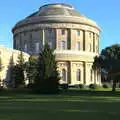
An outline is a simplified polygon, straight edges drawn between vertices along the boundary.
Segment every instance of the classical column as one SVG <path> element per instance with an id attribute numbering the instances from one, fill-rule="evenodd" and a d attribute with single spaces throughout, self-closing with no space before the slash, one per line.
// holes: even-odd
<path id="1" fill-rule="evenodd" d="M 95 37 L 95 33 L 93 33 L 93 52 L 95 52 L 95 44 L 96 46 L 95 42 L 96 44 Z"/>
<path id="2" fill-rule="evenodd" d="M 71 29 L 68 29 L 67 35 L 68 33 L 67 37 L 68 41 L 67 39 L 67 46 L 68 50 L 71 50 L 71 37 L 72 33 L 71 35 L 72 31 Z"/>
<path id="3" fill-rule="evenodd" d="M 88 36 L 87 31 L 84 31 L 84 37 L 83 42 L 84 40 L 83 44 L 84 42 L 84 51 L 86 51 L 87 53 L 88 47 L 87 49 L 88 40 Z"/>
<path id="4" fill-rule="evenodd" d="M 42 32 L 43 40 L 43 47 L 45 44 L 45 30 L 43 28 Z"/>
<path id="5" fill-rule="evenodd" d="M 98 43 L 97 41 L 98 47 L 98 55 L 100 51 L 99 47 L 100 47 L 99 43 L 100 45 L 99 34 L 98 36 Z"/>
<path id="6" fill-rule="evenodd" d="M 68 64 L 67 63 L 68 67 L 68 76 L 67 74 L 68 78 L 68 84 L 71 84 L 71 68 L 72 70 L 71 62 L 70 61 L 67 62 Z"/>
<path id="7" fill-rule="evenodd" d="M 56 27 L 55 32 L 55 49 L 58 49 L 58 32 Z"/>
<path id="8" fill-rule="evenodd" d="M 83 69 L 83 80 L 84 78 L 83 83 L 86 84 L 87 82 L 87 63 L 85 61 L 83 65 L 84 66 Z"/>

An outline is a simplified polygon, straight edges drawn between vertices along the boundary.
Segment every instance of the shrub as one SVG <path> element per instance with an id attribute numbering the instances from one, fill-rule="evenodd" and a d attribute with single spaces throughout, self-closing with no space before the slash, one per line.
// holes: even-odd
<path id="1" fill-rule="evenodd" d="M 91 89 L 96 89 L 97 87 L 97 85 L 95 84 L 90 84 L 89 87 Z"/>
<path id="2" fill-rule="evenodd" d="M 25 87 L 29 88 L 33 88 L 34 83 L 33 85 L 33 83 L 30 83 Z"/>
<path id="3" fill-rule="evenodd" d="M 84 84 L 79 84 L 79 88 L 82 88 L 80 89 L 84 88 Z"/>
<path id="4" fill-rule="evenodd" d="M 63 90 L 67 90 L 68 88 L 68 84 L 61 84 L 60 86 Z"/>
<path id="5" fill-rule="evenodd" d="M 102 87 L 104 88 L 108 88 L 110 87 L 106 84 L 103 84 Z"/>

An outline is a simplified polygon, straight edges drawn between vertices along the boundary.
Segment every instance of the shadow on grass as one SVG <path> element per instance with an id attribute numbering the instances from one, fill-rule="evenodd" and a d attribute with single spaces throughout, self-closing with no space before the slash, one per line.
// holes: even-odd
<path id="1" fill-rule="evenodd" d="M 77 95 L 82 96 L 105 96 L 108 97 L 106 96 L 110 97 L 108 96 L 120 97 L 120 91 L 113 92 L 111 91 L 102 91 L 88 90 L 66 90 L 68 91 L 61 92 L 61 94 L 68 95 L 77 96 L 75 95 L 79 96 Z"/>
<path id="2" fill-rule="evenodd" d="M 74 96 L 97 96 L 112 97 L 120 97 L 120 91 L 113 92 L 111 91 L 98 91 L 94 90 L 90 89 L 92 90 L 87 90 L 73 89 L 69 89 L 64 91 L 62 90 L 56 95 L 61 95 Z M 0 95 L 7 95 L 5 96 L 14 95 L 54 95 L 56 94 L 40 94 L 34 93 L 31 89 L 25 88 L 11 88 L 13 89 L 9 88 L 11 89 L 4 89 L 0 91 Z"/>

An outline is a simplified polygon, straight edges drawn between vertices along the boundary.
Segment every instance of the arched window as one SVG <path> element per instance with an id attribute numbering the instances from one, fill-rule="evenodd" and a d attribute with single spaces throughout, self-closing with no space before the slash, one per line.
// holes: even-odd
<path id="1" fill-rule="evenodd" d="M 80 50 L 80 42 L 77 42 L 76 45 L 76 49 L 79 50 Z"/>
<path id="2" fill-rule="evenodd" d="M 81 81 L 81 70 L 79 68 L 76 72 L 76 79 L 77 81 Z"/>
<path id="3" fill-rule="evenodd" d="M 66 71 L 65 69 L 64 69 L 62 69 L 62 79 L 65 83 L 66 81 L 66 76 L 67 78 Z"/>

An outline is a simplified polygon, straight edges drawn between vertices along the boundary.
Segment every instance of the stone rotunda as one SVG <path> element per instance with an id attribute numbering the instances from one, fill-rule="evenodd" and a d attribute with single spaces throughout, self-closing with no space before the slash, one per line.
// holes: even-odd
<path id="1" fill-rule="evenodd" d="M 51 49 L 54 49 L 54 54 L 56 55 L 56 59 L 61 78 L 60 82 L 63 83 L 68 83 L 69 85 L 86 84 L 84 85 L 95 84 L 101 84 L 101 79 L 100 74 L 99 72 L 92 69 L 92 65 L 94 60 L 94 56 L 99 55 L 99 51 L 100 31 L 100 27 L 92 20 L 84 16 L 75 10 L 72 6 L 65 4 L 46 4 L 48 5 L 41 6 L 38 11 L 35 12 L 30 15 L 24 19 L 20 21 L 12 28 L 13 36 L 14 49 L 21 50 L 31 55 L 38 55 L 38 54 L 43 47 L 46 42 L 48 43 Z"/>

